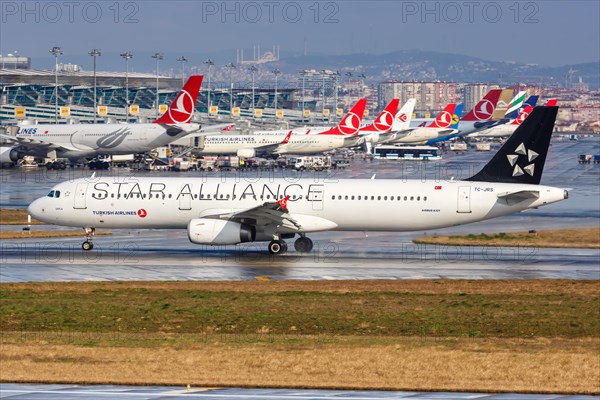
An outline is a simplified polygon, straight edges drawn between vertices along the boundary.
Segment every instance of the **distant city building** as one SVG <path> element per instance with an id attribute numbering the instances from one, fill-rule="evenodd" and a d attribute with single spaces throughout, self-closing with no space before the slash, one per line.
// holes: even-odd
<path id="1" fill-rule="evenodd" d="M 463 110 L 467 111 L 472 109 L 490 90 L 500 88 L 498 84 L 480 83 L 468 83 L 464 85 L 463 92 L 463 101 L 464 103 Z"/>
<path id="2" fill-rule="evenodd" d="M 380 107 L 384 106 L 393 98 L 399 98 L 402 105 L 410 98 L 416 98 L 417 100 L 415 111 L 419 113 L 427 113 L 442 110 L 446 104 L 456 102 L 457 98 L 457 84 L 453 82 L 399 82 L 390 81 L 380 83 L 378 92 L 378 96 Z"/>
<path id="3" fill-rule="evenodd" d="M 261 54 L 260 45 L 256 46 L 256 44 L 253 48 L 253 58 L 250 60 L 244 59 L 244 48 L 237 49 L 236 59 L 238 64 L 243 64 L 247 65 L 254 64 L 262 64 L 270 62 L 274 62 L 279 60 L 279 46 L 273 46 L 272 51 L 267 51 Z"/>
<path id="4" fill-rule="evenodd" d="M 4 55 L 0 55 L 0 69 L 22 69 L 26 70 L 31 68 L 31 62 L 30 57 L 27 57 L 15 55 L 8 53 L 10 54 Z"/>

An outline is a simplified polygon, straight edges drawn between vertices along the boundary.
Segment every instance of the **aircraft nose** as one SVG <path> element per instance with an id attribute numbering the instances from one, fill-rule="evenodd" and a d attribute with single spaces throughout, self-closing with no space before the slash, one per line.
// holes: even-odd
<path id="1" fill-rule="evenodd" d="M 40 221 L 44 221 L 44 218 L 46 214 L 46 208 L 44 205 L 44 198 L 40 198 L 35 200 L 28 206 L 28 214 L 32 216 L 34 218 Z"/>

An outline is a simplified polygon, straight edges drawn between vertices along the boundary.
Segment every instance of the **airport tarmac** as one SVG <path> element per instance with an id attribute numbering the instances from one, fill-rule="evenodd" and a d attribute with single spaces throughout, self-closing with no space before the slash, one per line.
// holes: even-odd
<path id="1" fill-rule="evenodd" d="M 598 400 L 597 396 L 548 394 L 499 393 L 495 394 L 478 393 L 430 392 L 376 391 L 324 390 L 294 389 L 251 389 L 229 388 L 191 388 L 189 392 L 185 388 L 179 387 L 158 386 L 144 387 L 97 385 L 84 386 L 76 385 L 59 385 L 23 384 L 1 383 L 0 388 L 0 399 L 34 400 L 64 400 L 93 398 L 100 399 L 129 399 L 150 400 L 159 399 L 163 400 L 188 398 L 195 399 L 231 400 L 250 399 L 279 400 L 368 400 L 391 399 L 437 400 Z"/>
<path id="2" fill-rule="evenodd" d="M 598 226 L 600 219 L 600 165 L 577 163 L 577 156 L 583 153 L 600 155 L 600 137 L 573 141 L 555 141 L 550 149 L 542 183 L 570 189 L 570 199 L 538 209 L 478 223 L 426 232 L 393 233 L 371 232 L 327 232 L 309 235 L 315 242 L 315 252 L 301 256 L 291 250 L 286 256 L 268 256 L 265 243 L 253 243 L 236 246 L 200 246 L 189 243 L 186 231 L 144 230 L 113 230 L 113 236 L 95 237 L 93 252 L 85 253 L 79 248 L 84 237 L 0 241 L 0 282 L 46 281 L 133 280 L 242 280 L 266 276 L 272 279 L 593 279 L 600 279 L 600 249 L 564 249 L 420 246 L 412 243 L 411 239 L 420 235 L 486 233 Z M 366 161 L 354 159 L 347 170 L 330 172 L 329 179 L 376 176 L 384 178 L 445 180 L 465 178 L 475 173 L 487 162 L 494 152 L 447 153 L 441 162 Z M 77 177 L 89 175 L 87 170 L 49 171 L 39 170 L 0 170 L 0 207 L 25 207 L 34 199 L 46 193 L 55 183 L 68 179 L 67 174 Z M 144 172 L 135 176 L 157 175 L 196 176 L 201 172 Z M 129 174 L 128 170 L 116 169 L 119 174 Z M 21 227 L 1 227 L 7 231 Z M 260 174 L 282 174 L 268 171 Z M 35 226 L 31 229 L 48 229 Z"/>

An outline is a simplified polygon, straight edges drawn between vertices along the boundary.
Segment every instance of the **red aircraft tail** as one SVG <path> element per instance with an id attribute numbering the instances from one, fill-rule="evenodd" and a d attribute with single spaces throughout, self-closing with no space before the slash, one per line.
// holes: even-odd
<path id="1" fill-rule="evenodd" d="M 445 108 L 428 127 L 435 128 L 449 128 L 452 124 L 452 120 L 456 105 L 455 103 L 449 103 Z"/>
<path id="2" fill-rule="evenodd" d="M 390 102 L 371 124 L 367 126 L 360 129 L 361 132 L 376 132 L 385 133 L 390 132 L 393 124 L 394 118 L 397 112 L 400 100 L 397 98 L 393 98 Z"/>
<path id="3" fill-rule="evenodd" d="M 319 133 L 322 134 L 342 135 L 347 136 L 355 136 L 358 134 L 366 105 L 367 99 L 360 99 L 349 112 L 345 115 L 337 126 L 330 129 L 326 131 Z"/>
<path id="4" fill-rule="evenodd" d="M 154 122 L 158 124 L 167 124 L 188 123 L 191 121 L 197 99 L 203 79 L 203 75 L 198 75 L 194 76 L 190 76 L 188 80 L 182 89 L 175 98 L 165 113 Z"/>
<path id="5" fill-rule="evenodd" d="M 476 105 L 465 117 L 461 118 L 461 121 L 486 121 L 490 120 L 494 112 L 495 108 L 500 96 L 502 89 L 493 89 L 487 93 L 485 97 L 479 102 Z"/>

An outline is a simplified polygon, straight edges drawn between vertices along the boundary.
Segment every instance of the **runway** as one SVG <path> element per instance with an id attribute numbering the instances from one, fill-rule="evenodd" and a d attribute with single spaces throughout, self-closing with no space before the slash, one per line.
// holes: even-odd
<path id="1" fill-rule="evenodd" d="M 85 254 L 79 247 L 84 238 L 0 240 L 0 282 L 122 280 L 246 280 L 264 276 L 276 279 L 600 279 L 600 250 L 564 249 L 422 246 L 410 242 L 416 236 L 521 231 L 565 228 L 596 227 L 600 220 L 600 165 L 577 164 L 577 155 L 583 153 L 600 154 L 600 137 L 578 141 L 555 141 L 550 149 L 542 183 L 570 189 L 570 199 L 540 209 L 473 224 L 424 232 L 396 233 L 366 232 L 327 232 L 309 235 L 315 242 L 314 253 L 301 256 L 292 250 L 285 256 L 272 257 L 266 252 L 266 243 L 253 243 L 234 246 L 200 246 L 189 243 L 185 231 L 151 230 L 113 230 L 113 236 L 96 236 L 94 251 Z M 480 169 L 494 152 L 471 152 L 465 153 L 447 153 L 440 163 L 416 163 L 392 161 L 372 162 L 354 159 L 348 170 L 329 172 L 331 179 L 346 177 L 368 177 L 375 173 L 382 178 L 415 179 L 434 179 L 465 178 Z M 25 207 L 57 182 L 89 174 L 87 170 L 58 171 L 34 170 L 1 170 L 0 177 L 3 189 L 0 195 L 0 207 Z M 156 175 L 197 176 L 200 172 L 171 173 L 159 172 L 135 173 L 140 176 Z M 131 172 L 118 169 L 102 173 L 127 174 Z M 20 226 L 1 226 L 2 230 L 21 230 Z M 266 171 L 259 174 L 285 173 Z M 31 229 L 48 229 L 35 226 Z"/>
<path id="2" fill-rule="evenodd" d="M 442 392 L 427 392 L 423 393 L 392 391 L 357 391 L 335 390 L 275 389 L 201 388 L 191 388 L 189 392 L 185 388 L 163 386 L 139 387 L 101 385 L 82 386 L 76 385 L 4 384 L 0 384 L 0 398 L 26 400 L 30 399 L 41 400 L 64 400 L 93 398 L 102 399 L 125 399 L 148 400 L 159 399 L 163 400 L 188 398 L 195 399 L 235 400 L 246 399 L 281 400 L 368 400 L 391 399 L 441 400 L 595 400 L 599 397 L 591 396 L 562 395 L 554 394 L 535 394 L 503 393 L 497 394 Z"/>

